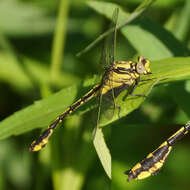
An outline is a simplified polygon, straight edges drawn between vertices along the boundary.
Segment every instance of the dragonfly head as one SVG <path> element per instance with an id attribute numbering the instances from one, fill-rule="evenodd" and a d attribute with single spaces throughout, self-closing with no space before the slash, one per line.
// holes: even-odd
<path id="1" fill-rule="evenodd" d="M 142 56 L 139 56 L 138 59 L 137 66 L 136 64 L 136 69 L 139 74 L 146 74 L 144 75 L 148 74 L 151 74 L 150 65 L 150 61 Z"/>

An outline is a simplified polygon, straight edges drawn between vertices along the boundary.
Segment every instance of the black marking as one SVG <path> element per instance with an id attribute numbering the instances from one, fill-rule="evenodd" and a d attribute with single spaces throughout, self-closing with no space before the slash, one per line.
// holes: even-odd
<path id="1" fill-rule="evenodd" d="M 72 110 L 72 106 L 62 114 L 59 116 L 59 120 L 63 120 L 66 116 L 70 114 L 70 111 L 74 111 Z M 58 123 L 59 125 L 59 121 L 55 126 L 54 129 L 57 125 Z"/>
<path id="2" fill-rule="evenodd" d="M 40 144 L 43 140 L 44 139 L 48 137 L 51 132 L 51 129 L 49 128 L 47 129 L 43 132 L 42 133 L 36 140 L 36 141 L 33 142 L 29 148 L 29 151 L 33 151 L 33 150 L 35 146 Z M 43 147 L 46 145 L 44 144 L 42 147 Z"/>
<path id="3" fill-rule="evenodd" d="M 141 61 L 144 66 L 145 66 L 146 62 L 147 62 L 145 58 L 144 57 Z"/>
<path id="4" fill-rule="evenodd" d="M 126 69 L 125 67 L 117 67 L 118 70 L 130 72 L 132 67 Z"/>
<path id="5" fill-rule="evenodd" d="M 76 102 L 75 104 L 70 107 L 69 112 L 72 111 L 73 112 L 76 108 L 80 106 L 81 101 L 82 103 L 82 98 L 81 100 Z M 85 96 L 85 98 L 86 98 L 86 97 Z"/>
<path id="6" fill-rule="evenodd" d="M 52 124 L 50 124 L 49 128 L 52 129 L 53 129 L 58 125 L 61 118 L 59 116 L 59 118 L 55 120 Z"/>
<path id="7" fill-rule="evenodd" d="M 113 71 L 118 74 L 126 74 L 124 75 L 129 74 L 130 70 L 131 69 L 120 70 L 122 69 L 117 68 L 113 68 Z M 126 72 L 127 70 L 127 74 Z"/>
<path id="8" fill-rule="evenodd" d="M 169 145 L 170 144 L 166 143 L 167 144 L 157 149 L 152 153 L 153 155 L 154 161 L 155 163 L 163 159 L 164 159 L 165 155 L 168 153 L 169 149 Z"/>
<path id="9" fill-rule="evenodd" d="M 190 123 L 187 123 L 187 124 L 177 131 L 175 135 L 171 136 L 167 141 L 169 145 L 173 146 L 174 145 L 183 137 L 190 131 Z"/>
<path id="10" fill-rule="evenodd" d="M 128 93 L 131 95 L 136 96 L 140 96 L 136 94 L 137 95 L 133 94 L 133 93 L 136 88 L 137 88 L 140 78 L 137 78 L 135 81 L 135 83 L 130 92 Z"/>
<path id="11" fill-rule="evenodd" d="M 168 144 L 171 146 L 175 145 L 179 139 L 180 140 L 185 134 L 184 135 L 184 130 L 178 133 L 174 136 L 167 140 Z"/>

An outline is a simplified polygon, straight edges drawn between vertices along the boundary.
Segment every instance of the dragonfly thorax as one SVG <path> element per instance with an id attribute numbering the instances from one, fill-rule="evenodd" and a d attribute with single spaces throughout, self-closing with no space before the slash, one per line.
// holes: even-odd
<path id="1" fill-rule="evenodd" d="M 142 56 L 139 56 L 138 61 L 139 62 L 127 61 L 117 61 L 113 62 L 111 66 L 106 71 L 103 77 L 102 81 L 101 94 L 104 94 L 111 90 L 111 89 L 126 86 L 130 86 L 132 85 L 140 78 L 140 74 L 144 74 L 145 75 L 150 73 L 150 62 Z"/>

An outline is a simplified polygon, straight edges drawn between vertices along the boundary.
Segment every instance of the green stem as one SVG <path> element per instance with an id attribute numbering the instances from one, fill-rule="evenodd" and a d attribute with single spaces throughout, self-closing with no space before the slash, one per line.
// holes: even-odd
<path id="1" fill-rule="evenodd" d="M 57 20 L 56 28 L 54 37 L 53 42 L 52 52 L 51 65 L 51 78 L 52 82 L 55 81 L 56 77 L 60 74 L 61 65 L 63 57 L 64 48 L 65 42 L 65 37 L 67 25 L 67 20 L 69 9 L 69 0 L 60 0 L 59 10 Z"/>

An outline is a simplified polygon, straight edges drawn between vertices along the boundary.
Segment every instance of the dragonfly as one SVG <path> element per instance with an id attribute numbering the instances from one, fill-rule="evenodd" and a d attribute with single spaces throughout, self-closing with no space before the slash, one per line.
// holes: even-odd
<path id="1" fill-rule="evenodd" d="M 75 102 L 69 107 L 50 124 L 46 130 L 42 132 L 42 133 L 37 139 L 33 141 L 29 148 L 29 151 L 38 151 L 42 149 L 48 142 L 54 131 L 59 124 L 63 122 L 64 119 L 76 110 L 82 105 L 87 102 L 93 98 L 98 96 L 101 101 L 102 96 L 110 92 L 114 99 L 114 89 L 125 89 L 132 86 L 130 93 L 131 95 L 135 89 L 141 81 L 140 76 L 145 75 L 151 74 L 150 61 L 143 56 L 139 56 L 137 61 L 116 61 L 115 58 L 116 35 L 117 29 L 117 24 L 119 9 L 115 9 L 112 20 L 112 24 L 114 28 L 114 32 L 106 39 L 105 46 L 103 49 L 102 55 L 104 64 L 106 65 L 105 70 L 100 83 L 95 85 L 93 88 L 82 97 Z M 100 107 L 101 103 L 99 103 L 99 111 Z"/>
<path id="2" fill-rule="evenodd" d="M 131 181 L 133 179 L 143 179 L 148 177 L 152 175 L 156 175 L 160 170 L 163 166 L 166 161 L 166 160 L 174 145 L 183 137 L 188 133 L 190 132 L 190 120 L 188 123 L 183 126 L 176 132 L 165 141 L 156 149 L 152 152 L 147 155 L 143 160 L 138 163 L 133 167 L 125 172 L 128 176 L 128 177 L 127 181 Z"/>

